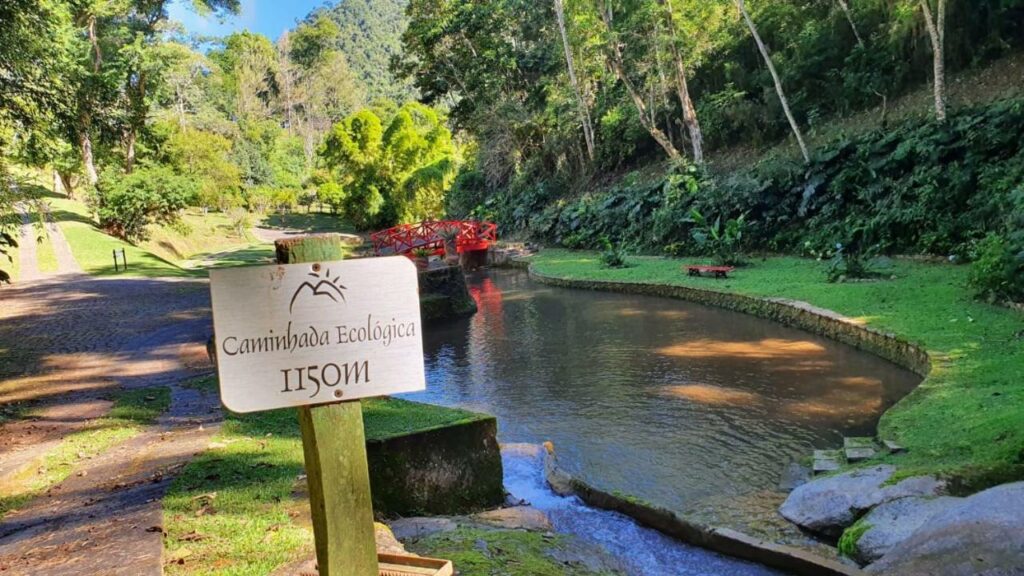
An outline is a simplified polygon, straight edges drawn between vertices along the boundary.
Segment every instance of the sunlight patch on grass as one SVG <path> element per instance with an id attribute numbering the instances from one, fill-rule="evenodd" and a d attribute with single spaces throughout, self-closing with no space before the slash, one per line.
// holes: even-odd
<path id="1" fill-rule="evenodd" d="M 170 406 L 170 390 L 165 387 L 122 391 L 117 393 L 113 406 L 107 415 L 94 421 L 85 429 L 69 435 L 63 439 L 59 445 L 43 456 L 39 464 L 17 479 L 22 481 L 7 486 L 6 494 L 0 495 L 0 518 L 68 478 L 78 464 L 101 454 L 110 448 L 139 434 L 145 426 L 153 423 Z"/>

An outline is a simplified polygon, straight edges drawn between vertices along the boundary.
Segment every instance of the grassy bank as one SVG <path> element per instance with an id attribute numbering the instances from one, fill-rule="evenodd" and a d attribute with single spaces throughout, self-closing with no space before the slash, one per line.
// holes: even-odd
<path id="1" fill-rule="evenodd" d="M 295 409 L 246 415 L 226 413 L 225 423 L 209 450 L 190 463 L 176 479 L 164 501 L 167 557 L 181 561 L 167 565 L 167 574 L 267 574 L 280 565 L 313 554 L 313 536 L 308 520 L 308 503 L 297 480 L 303 472 L 303 453 Z M 478 418 L 474 413 L 392 399 L 373 399 L 362 402 L 367 439 L 383 439 Z M 201 388 L 212 388 L 212 377 L 196 384 Z"/>
<path id="2" fill-rule="evenodd" d="M 756 296 L 795 299 L 835 311 L 880 330 L 894 333 L 925 348 L 932 359 L 932 371 L 922 385 L 882 416 L 879 432 L 882 437 L 898 441 L 909 450 L 905 454 L 882 457 L 899 466 L 901 475 L 932 473 L 954 478 L 969 490 L 1024 477 L 1024 389 L 1019 379 L 1024 363 L 1024 317 L 1020 313 L 975 301 L 965 287 L 967 267 L 896 260 L 889 271 L 896 278 L 879 282 L 827 284 L 824 262 L 783 257 L 757 261 L 723 281 L 689 277 L 679 269 L 683 261 L 650 257 L 629 257 L 630 268 L 604 269 L 595 253 L 548 250 L 534 257 L 534 269 L 541 274 L 573 279 L 690 286 Z"/>
<path id="3" fill-rule="evenodd" d="M 105 276 L 114 275 L 152 277 L 179 277 L 198 276 L 199 272 L 186 270 L 167 260 L 142 248 L 108 235 L 97 227 L 85 205 L 80 202 L 61 197 L 52 196 L 48 198 L 54 219 L 59 225 L 69 244 L 76 261 L 87 274 Z M 123 250 L 128 264 L 128 270 L 123 272 L 115 272 L 112 252 Z"/>
<path id="4" fill-rule="evenodd" d="M 0 498 L 0 518 L 67 478 L 76 466 L 85 460 L 98 456 L 110 448 L 139 434 L 145 426 L 153 424 L 158 416 L 170 406 L 170 392 L 167 387 L 121 391 L 116 394 L 112 408 L 107 415 L 91 422 L 87 428 L 69 435 L 56 447 L 45 455 L 34 465 L 9 482 Z M 30 411 L 18 417 L 32 416 Z"/>

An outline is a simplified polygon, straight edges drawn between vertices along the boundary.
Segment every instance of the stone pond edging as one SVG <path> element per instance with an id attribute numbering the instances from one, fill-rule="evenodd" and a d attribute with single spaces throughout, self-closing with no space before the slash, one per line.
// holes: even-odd
<path id="1" fill-rule="evenodd" d="M 545 443 L 545 476 L 554 491 L 564 496 L 574 495 L 591 507 L 617 512 L 631 518 L 640 524 L 687 543 L 730 556 L 755 562 L 801 576 L 857 576 L 867 574 L 858 568 L 819 556 L 794 547 L 777 544 L 730 529 L 705 525 L 680 516 L 673 512 L 627 496 L 600 490 L 573 476 L 558 466 L 553 447 L 550 443 Z"/>
<path id="2" fill-rule="evenodd" d="M 684 300 L 748 314 L 809 332 L 864 350 L 907 369 L 923 377 L 927 376 L 931 369 L 931 359 L 923 348 L 900 337 L 858 324 L 840 315 L 793 300 L 764 298 L 714 290 L 677 285 L 597 280 L 579 280 L 542 274 L 531 264 L 513 260 L 516 268 L 526 268 L 531 279 L 541 283 L 561 287 L 654 296 Z"/>

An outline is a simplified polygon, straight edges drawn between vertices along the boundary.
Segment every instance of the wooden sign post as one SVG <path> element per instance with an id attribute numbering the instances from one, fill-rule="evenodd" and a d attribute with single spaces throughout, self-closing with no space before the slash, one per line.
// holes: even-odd
<path id="1" fill-rule="evenodd" d="M 317 406 L 303 406 L 298 409 L 302 438 L 319 576 L 379 576 L 372 505 L 361 403 L 357 400 Z M 275 243 L 277 262 L 283 264 L 326 262 L 344 259 L 344 251 L 340 236 L 333 235 L 279 240 Z"/>
<path id="2" fill-rule="evenodd" d="M 421 390 L 425 387 L 416 267 L 405 257 L 359 259 L 342 262 L 343 246 L 339 235 L 316 235 L 276 241 L 277 265 L 210 271 L 218 370 L 222 402 L 234 412 L 249 412 L 287 407 L 298 407 L 320 576 L 377 576 L 379 572 L 361 405 L 358 398 Z"/>

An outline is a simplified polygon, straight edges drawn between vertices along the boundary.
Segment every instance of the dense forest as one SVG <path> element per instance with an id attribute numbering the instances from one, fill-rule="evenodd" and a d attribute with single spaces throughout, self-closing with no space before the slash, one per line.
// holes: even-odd
<path id="1" fill-rule="evenodd" d="M 167 16 L 167 0 L 9 0 L 0 5 L 0 209 L 3 231 L 0 247 L 14 243 L 15 205 L 26 200 L 17 179 L 28 170 L 51 179 L 54 190 L 87 199 L 103 228 L 130 241 L 140 240 L 153 222 L 172 222 L 187 205 L 226 212 L 242 226 L 255 214 L 321 204 L 362 230 L 447 214 L 495 219 L 504 232 L 578 248 L 611 246 L 652 253 L 707 255 L 738 262 L 738 251 L 768 250 L 842 259 L 853 270 L 880 253 L 920 253 L 979 260 L 987 271 L 978 280 L 981 291 L 999 297 L 1023 292 L 1024 104 L 1018 97 L 966 106 L 949 100 L 945 76 L 1014 55 L 1024 48 L 1024 0 L 625 0 L 528 2 L 524 0 L 346 0 L 317 9 L 276 40 L 245 31 L 219 39 L 193 38 Z M 920 115 L 888 120 L 888 104 L 910 91 L 924 89 L 934 94 Z M 832 130 L 838 119 L 867 109 L 882 110 L 863 131 Z M 238 0 L 201 0 L 196 10 L 231 17 Z M 745 162 L 722 162 L 738 152 Z"/>

